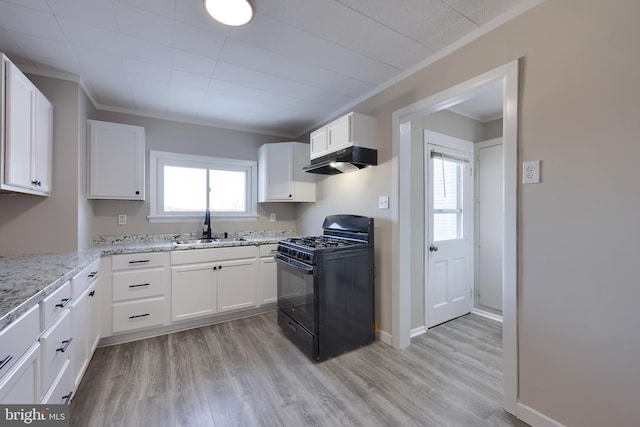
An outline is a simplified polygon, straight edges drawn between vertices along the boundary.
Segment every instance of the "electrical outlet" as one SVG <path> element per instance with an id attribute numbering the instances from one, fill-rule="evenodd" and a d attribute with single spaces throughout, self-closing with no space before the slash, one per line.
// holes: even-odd
<path id="1" fill-rule="evenodd" d="M 379 199 L 379 209 L 388 209 L 389 207 L 389 197 L 387 196 L 380 196 Z"/>
<path id="2" fill-rule="evenodd" d="M 540 183 L 540 161 L 539 160 L 535 161 L 523 162 L 523 173 L 522 184 L 533 184 Z"/>
<path id="3" fill-rule="evenodd" d="M 118 225 L 126 225 L 127 223 L 127 215 L 125 214 L 118 214 Z"/>
<path id="4" fill-rule="evenodd" d="M 270 216 L 270 222 L 276 222 L 276 215 L 275 213 L 271 213 Z"/>

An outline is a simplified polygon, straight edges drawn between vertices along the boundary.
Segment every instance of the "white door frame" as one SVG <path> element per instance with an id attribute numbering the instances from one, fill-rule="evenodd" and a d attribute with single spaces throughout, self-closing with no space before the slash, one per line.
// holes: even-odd
<path id="1" fill-rule="evenodd" d="M 508 413 L 517 414 L 518 400 L 517 317 L 517 212 L 518 166 L 518 61 L 516 60 L 467 81 L 393 112 L 392 117 L 392 149 L 392 198 L 397 201 L 392 208 L 392 253 L 397 254 L 392 261 L 392 345 L 399 349 L 407 347 L 411 344 L 410 332 L 411 328 L 411 265 L 412 255 L 411 234 L 412 214 L 410 209 L 411 183 L 414 176 L 422 178 L 422 174 L 411 169 L 411 120 L 445 109 L 462 101 L 472 98 L 476 90 L 494 82 L 501 81 L 503 86 L 504 207 L 503 258 L 503 407 Z"/>

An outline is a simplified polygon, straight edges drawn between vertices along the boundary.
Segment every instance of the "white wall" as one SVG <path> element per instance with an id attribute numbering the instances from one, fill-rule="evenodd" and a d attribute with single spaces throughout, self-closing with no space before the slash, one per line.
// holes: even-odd
<path id="1" fill-rule="evenodd" d="M 636 167 L 640 154 L 640 85 L 636 82 L 640 71 L 638 50 L 640 3 L 635 0 L 600 1 L 596 0 L 547 1 L 355 107 L 355 111 L 378 117 L 379 166 L 367 170 L 321 180 L 322 200 L 315 209 L 298 209 L 300 228 L 316 232 L 325 214 L 348 211 L 376 217 L 378 317 L 382 331 L 391 332 L 391 271 L 395 255 L 391 251 L 391 226 L 389 212 L 377 210 L 377 195 L 391 194 L 391 116 L 394 111 L 521 57 L 519 160 L 542 160 L 542 184 L 518 187 L 519 401 L 567 426 L 636 425 L 637 420 L 640 348 L 637 330 L 640 320 L 637 302 L 640 298 L 638 251 L 640 232 L 637 219 L 640 208 L 640 168 Z"/>
<path id="2" fill-rule="evenodd" d="M 186 232 L 199 232 L 203 224 L 199 222 L 169 223 L 149 223 L 147 217 L 150 211 L 149 202 L 149 151 L 154 150 L 258 161 L 258 147 L 264 143 L 281 141 L 285 139 L 272 136 L 176 122 L 145 117 L 101 111 L 94 111 L 89 118 L 99 120 L 143 126 L 145 130 L 146 144 L 146 187 L 147 201 L 125 201 L 95 200 L 93 206 L 94 216 L 92 226 L 94 238 L 101 235 L 171 233 Z M 294 203 L 263 203 L 258 205 L 258 219 L 251 221 L 225 221 L 212 218 L 212 228 L 216 231 L 235 231 L 281 229 L 295 229 L 296 225 Z M 128 222 L 127 226 L 118 226 L 117 221 L 117 214 L 128 214 Z M 277 222 L 270 222 L 269 213 L 276 213 Z"/>

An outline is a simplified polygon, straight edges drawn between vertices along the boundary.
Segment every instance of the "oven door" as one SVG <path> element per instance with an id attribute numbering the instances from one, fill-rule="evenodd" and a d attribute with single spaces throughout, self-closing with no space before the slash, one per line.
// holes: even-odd
<path id="1" fill-rule="evenodd" d="M 316 277 L 313 266 L 308 265 L 289 258 L 281 254 L 276 255 L 277 267 L 277 294 L 278 308 L 306 329 L 311 334 L 315 335 L 314 286 Z"/>

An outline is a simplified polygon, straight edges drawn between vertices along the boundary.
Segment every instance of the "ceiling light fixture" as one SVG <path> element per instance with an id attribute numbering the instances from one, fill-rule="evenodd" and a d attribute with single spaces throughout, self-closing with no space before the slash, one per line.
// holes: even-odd
<path id="1" fill-rule="evenodd" d="M 223 24 L 230 26 L 241 26 L 250 22 L 253 17 L 253 8 L 248 0 L 205 0 L 205 6 L 207 11 L 214 19 Z"/>

